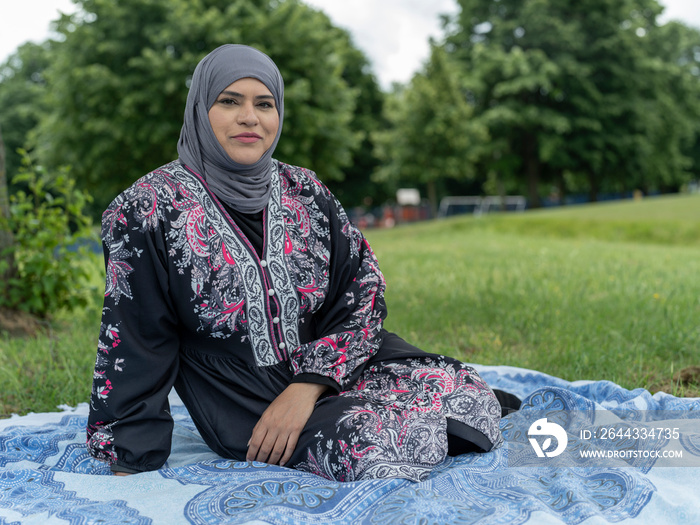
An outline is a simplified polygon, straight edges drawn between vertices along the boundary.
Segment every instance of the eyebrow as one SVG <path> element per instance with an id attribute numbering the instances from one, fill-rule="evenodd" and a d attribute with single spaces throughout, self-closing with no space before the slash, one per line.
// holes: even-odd
<path id="1" fill-rule="evenodd" d="M 220 95 L 225 95 L 238 97 L 245 98 L 245 95 L 242 94 L 237 92 L 225 90 L 220 93 Z M 270 95 L 260 95 L 253 97 L 256 99 L 270 99 L 274 100 L 274 96 Z"/>

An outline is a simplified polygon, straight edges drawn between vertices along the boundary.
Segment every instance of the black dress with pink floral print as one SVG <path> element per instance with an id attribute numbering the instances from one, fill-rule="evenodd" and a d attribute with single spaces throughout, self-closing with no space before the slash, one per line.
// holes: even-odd
<path id="1" fill-rule="evenodd" d="M 173 423 L 167 397 L 173 386 L 186 405 L 202 437 L 213 450 L 224 457 L 245 460 L 247 442 L 264 409 L 292 382 L 316 382 L 332 388 L 316 404 L 288 466 L 340 481 L 397 477 L 420 481 L 449 454 L 489 450 L 501 443 L 499 401 L 472 367 L 451 358 L 423 352 L 383 329 L 385 281 L 370 245 L 326 187 L 308 170 L 274 161 L 271 198 L 262 213 L 246 217 L 222 205 L 201 177 L 176 160 L 142 177 L 110 204 L 101 221 L 107 274 L 105 296 L 87 432 L 89 450 L 94 457 L 108 461 L 116 471 L 137 472 L 160 469 L 169 456 Z"/>

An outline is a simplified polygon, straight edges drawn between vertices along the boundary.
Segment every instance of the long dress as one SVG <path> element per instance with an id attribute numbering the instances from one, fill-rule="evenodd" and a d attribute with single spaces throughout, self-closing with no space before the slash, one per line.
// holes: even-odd
<path id="1" fill-rule="evenodd" d="M 102 234 L 107 280 L 87 431 L 88 450 L 94 457 L 110 462 L 113 471 L 138 472 L 159 469 L 169 457 L 173 422 L 169 413 L 168 394 L 174 386 L 207 445 L 219 455 L 243 461 L 252 429 L 268 405 L 292 382 L 321 383 L 331 388 L 318 402 L 287 465 L 339 481 L 396 477 L 420 481 L 449 454 L 490 450 L 502 442 L 499 426 L 501 407 L 493 392 L 470 366 L 450 358 L 424 352 L 383 329 L 385 281 L 371 247 L 330 192 L 311 171 L 273 161 L 269 205 L 258 215 L 243 215 L 221 204 L 201 177 L 176 160 L 142 177 L 113 201 L 102 216 Z"/>

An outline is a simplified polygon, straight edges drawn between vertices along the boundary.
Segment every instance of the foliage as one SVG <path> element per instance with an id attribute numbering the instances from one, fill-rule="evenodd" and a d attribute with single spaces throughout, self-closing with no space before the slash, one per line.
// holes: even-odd
<path id="1" fill-rule="evenodd" d="M 23 151 L 23 163 L 13 182 L 25 185 L 27 189 L 19 191 L 11 197 L 9 218 L 0 218 L 0 228 L 9 230 L 13 233 L 14 241 L 12 245 L 4 249 L 2 255 L 12 255 L 16 271 L 14 276 L 0 284 L 0 307 L 21 310 L 45 319 L 62 308 L 73 309 L 86 304 L 84 285 L 87 274 L 82 260 L 91 256 L 88 244 L 95 241 L 90 219 L 83 212 L 90 199 L 89 195 L 77 189 L 68 169 L 62 168 L 55 174 L 49 173 L 39 166 L 32 166 L 27 155 Z M 4 273 L 7 262 L 4 258 L 0 260 L 0 274 Z"/>
<path id="2" fill-rule="evenodd" d="M 358 148 L 354 151 L 350 164 L 343 168 L 343 178 L 324 181 L 345 207 L 358 206 L 372 207 L 385 203 L 391 192 L 389 185 L 375 182 L 372 176 L 381 163 L 374 150 L 374 133 L 387 126 L 386 118 L 382 118 L 385 94 L 381 92 L 374 76 L 370 71 L 368 62 L 363 53 L 351 47 L 347 56 L 347 64 L 344 70 L 343 77 L 349 85 L 353 86 L 357 93 L 355 109 L 350 129 L 361 132 L 362 140 Z"/>
<path id="3" fill-rule="evenodd" d="M 530 206 L 539 206 L 542 192 L 555 186 L 560 194 L 587 189 L 593 201 L 601 191 L 652 190 L 676 191 L 691 175 L 694 144 L 699 144 L 700 96 L 700 32 L 675 23 L 660 27 L 656 19 L 662 8 L 655 0 L 459 0 L 461 11 L 446 26 L 448 37 L 409 86 L 393 99 L 389 112 L 394 128 L 378 137 L 379 156 L 386 162 L 378 175 L 396 178 L 399 173 L 419 184 L 433 171 L 438 178 L 456 177 L 454 165 L 464 179 L 475 173 L 488 193 L 527 192 Z M 446 63 L 452 81 L 433 73 Z M 410 142 L 414 134 L 423 142 Z M 469 120 L 472 134 L 465 129 Z"/>
<path id="4" fill-rule="evenodd" d="M 669 98 L 674 99 L 681 97 L 688 97 L 683 102 L 694 108 L 693 114 L 697 114 L 700 103 L 700 50 L 700 31 L 686 26 L 677 22 L 671 22 L 659 28 L 651 36 L 651 45 L 656 51 L 660 67 L 672 63 L 676 72 L 675 78 L 669 83 L 664 86 L 662 94 L 667 104 Z M 685 127 L 689 125 L 693 126 L 692 135 L 680 145 L 682 152 L 691 162 L 689 169 L 694 175 L 696 181 L 700 176 L 700 118 L 690 119 L 682 118 L 680 124 Z M 674 115 L 668 115 L 667 119 L 676 124 L 672 119 Z M 670 182 L 663 180 L 661 186 Z M 661 140 L 668 140 L 662 136 Z"/>
<path id="5" fill-rule="evenodd" d="M 46 87 L 44 72 L 49 63 L 50 47 L 48 43 L 36 44 L 30 42 L 21 46 L 0 68 L 0 128 L 2 128 L 6 151 L 6 173 L 11 174 L 17 173 L 21 165 L 21 156 L 18 150 L 29 145 L 28 135 L 48 108 L 45 97 Z"/>
<path id="6" fill-rule="evenodd" d="M 278 65 L 286 83 L 284 131 L 275 155 L 280 160 L 313 168 L 325 180 L 343 178 L 343 168 L 349 165 L 363 137 L 362 130 L 353 128 L 358 90 L 353 87 L 355 81 L 374 82 L 371 76 L 346 75 L 346 68 L 365 71 L 366 58 L 353 48 L 348 33 L 333 26 L 325 15 L 295 0 L 193 0 L 82 0 L 77 14 L 62 17 L 55 27 L 63 39 L 51 47 L 51 64 L 45 73 L 50 88 L 46 95 L 50 109 L 44 114 L 33 136 L 40 161 L 46 166 L 71 165 L 76 179 L 93 194 L 98 210 L 137 177 L 175 158 L 189 79 L 198 61 L 211 50 L 224 43 L 246 43 L 268 53 Z"/>
<path id="7" fill-rule="evenodd" d="M 111 198 L 140 175 L 174 158 L 190 74 L 202 56 L 224 42 L 250 43 L 273 56 L 287 83 L 285 128 L 276 155 L 280 160 L 313 168 L 347 205 L 382 203 L 398 185 L 416 185 L 436 199 L 444 193 L 528 193 L 531 206 L 554 187 L 562 198 L 566 192 L 617 192 L 631 189 L 674 191 L 700 172 L 700 32 L 677 23 L 658 24 L 661 8 L 656 0 L 458 0 L 462 12 L 445 22 L 446 39 L 440 44 L 433 42 L 431 58 L 409 84 L 397 88 L 386 105 L 365 57 L 354 45 L 347 32 L 332 25 L 326 16 L 297 0 L 76 0 L 78 11 L 55 22 L 59 39 L 41 44 L 24 44 L 0 69 L 0 125 L 5 131 L 10 175 L 19 167 L 18 147 L 27 147 L 49 169 L 71 164 L 77 183 L 94 195 L 94 211 L 100 211 Z"/>
<path id="8" fill-rule="evenodd" d="M 427 187 L 429 196 L 436 209 L 437 205 L 436 183 L 449 179 L 461 179 L 474 177 L 474 164 L 488 138 L 488 131 L 482 124 L 472 119 L 473 110 L 463 95 L 463 88 L 460 77 L 454 73 L 458 67 L 440 47 L 433 46 L 431 58 L 424 71 L 414 76 L 409 86 L 394 93 L 387 105 L 385 117 L 390 124 L 389 129 L 375 133 L 378 155 L 383 163 L 376 175 L 377 180 L 391 181 L 397 184 L 404 180 Z"/>
<path id="9" fill-rule="evenodd" d="M 9 255 L 3 255 L 7 247 L 11 246 L 14 242 L 12 232 L 0 224 L 0 262 L 0 280 L 6 281 L 14 275 L 15 271 L 14 258 Z M 0 125 L 0 217 L 6 219 L 10 217 L 10 213 L 9 192 L 5 167 L 5 150 L 2 132 L 2 128 Z"/>

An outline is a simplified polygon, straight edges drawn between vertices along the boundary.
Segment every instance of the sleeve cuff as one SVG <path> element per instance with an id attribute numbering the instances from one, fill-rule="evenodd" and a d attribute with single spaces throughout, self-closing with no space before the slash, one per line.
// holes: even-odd
<path id="1" fill-rule="evenodd" d="M 293 377 L 290 383 L 312 383 L 325 385 L 333 389 L 337 393 L 341 392 L 341 388 L 339 384 L 334 380 L 328 377 L 319 374 L 311 373 L 300 373 Z"/>

